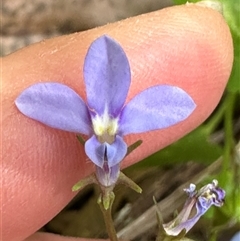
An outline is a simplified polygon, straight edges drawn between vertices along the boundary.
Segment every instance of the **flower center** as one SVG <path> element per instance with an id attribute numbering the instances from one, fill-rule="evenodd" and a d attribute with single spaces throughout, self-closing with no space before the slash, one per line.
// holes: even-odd
<path id="1" fill-rule="evenodd" d="M 106 108 L 102 116 L 97 115 L 93 118 L 92 119 L 92 123 L 94 132 L 98 138 L 99 142 L 103 143 L 106 142 L 110 144 L 111 144 L 114 142 L 116 133 L 117 133 L 118 127 L 118 118 L 116 118 L 112 119 L 109 115 L 107 111 L 107 109 Z"/>

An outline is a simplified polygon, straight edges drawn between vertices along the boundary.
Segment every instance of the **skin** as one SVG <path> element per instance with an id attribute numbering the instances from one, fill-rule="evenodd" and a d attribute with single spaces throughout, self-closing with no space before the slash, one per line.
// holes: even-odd
<path id="1" fill-rule="evenodd" d="M 2 75 L 1 104 L 3 109 L 2 118 L 2 163 L 1 167 L 3 176 L 2 189 L 2 240 L 15 241 L 48 241 L 86 240 L 81 239 L 62 237 L 50 234 L 34 233 L 57 214 L 76 194 L 71 191 L 71 187 L 78 181 L 94 171 L 94 166 L 86 157 L 82 147 L 77 140 L 74 134 L 52 129 L 26 117 L 19 112 L 13 103 L 16 98 L 25 88 L 34 83 L 49 81 L 56 81 L 69 85 L 85 99 L 85 93 L 82 72 L 82 68 L 87 49 L 92 41 L 102 34 L 107 34 L 117 40 L 121 45 L 129 58 L 132 74 L 132 81 L 127 101 L 141 91 L 150 86 L 158 84 L 167 84 L 179 86 L 187 92 L 194 100 L 197 106 L 192 115 L 183 122 L 166 129 L 135 135 L 130 135 L 125 138 L 129 144 L 139 139 L 143 139 L 143 144 L 122 162 L 123 168 L 135 163 L 177 140 L 201 124 L 211 113 L 218 103 L 222 95 L 231 71 L 233 56 L 233 49 L 230 31 L 223 18 L 219 13 L 211 9 L 197 6 L 178 6 L 139 16 L 84 32 L 43 41 L 20 50 L 2 59 Z"/>

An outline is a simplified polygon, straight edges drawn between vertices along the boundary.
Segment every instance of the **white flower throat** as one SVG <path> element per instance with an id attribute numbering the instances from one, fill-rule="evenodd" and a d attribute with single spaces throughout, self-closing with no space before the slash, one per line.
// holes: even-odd
<path id="1" fill-rule="evenodd" d="M 99 142 L 103 143 L 106 142 L 110 144 L 112 144 L 113 143 L 115 139 L 115 135 L 117 134 L 118 128 L 118 118 L 111 118 L 109 114 L 108 115 L 108 110 L 106 107 L 102 116 L 97 115 L 93 118 L 92 119 L 92 123 L 94 132 L 98 138 Z"/>

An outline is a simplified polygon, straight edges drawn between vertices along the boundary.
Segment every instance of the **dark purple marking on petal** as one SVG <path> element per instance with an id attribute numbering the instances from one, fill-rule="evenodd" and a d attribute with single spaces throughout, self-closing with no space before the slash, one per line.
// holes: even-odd
<path id="1" fill-rule="evenodd" d="M 193 111 L 196 106 L 192 99 L 185 91 L 178 87 L 166 85 L 157 85 L 149 88 L 143 91 L 136 96 L 126 105 L 122 111 L 120 119 L 119 132 L 122 135 L 133 133 L 139 133 L 159 129 L 166 128 L 186 119 Z"/>
<path id="2" fill-rule="evenodd" d="M 88 105 L 93 115 L 97 114 L 102 115 L 106 106 L 108 108 L 108 112 L 112 117 L 116 117 L 120 112 L 124 104 L 128 91 L 131 79 L 129 62 L 125 53 L 121 46 L 114 40 L 108 36 L 104 35 L 96 39 L 91 45 L 86 56 L 84 66 L 84 79 L 86 87 Z"/>
<path id="3" fill-rule="evenodd" d="M 73 90 L 67 86 L 62 84 L 56 83 L 39 83 L 31 86 L 24 90 L 18 97 L 15 101 L 16 106 L 23 114 L 48 126 L 59 129 L 72 132 L 86 134 L 88 135 L 92 133 L 91 124 L 89 113 L 86 105 L 80 96 Z"/>
<path id="4" fill-rule="evenodd" d="M 98 180 L 103 186 L 108 187 L 114 185 L 117 181 L 119 176 L 120 170 L 119 164 L 118 164 L 114 166 L 106 169 L 104 168 L 105 167 L 101 168 L 98 166 L 96 166 L 96 175 L 98 179 Z"/>
<path id="5" fill-rule="evenodd" d="M 214 191 L 213 189 L 214 194 L 215 192 L 216 198 L 213 199 L 213 202 L 215 206 L 221 207 L 224 203 L 225 199 L 224 201 L 226 193 L 225 192 L 223 189 L 216 187 Z"/>

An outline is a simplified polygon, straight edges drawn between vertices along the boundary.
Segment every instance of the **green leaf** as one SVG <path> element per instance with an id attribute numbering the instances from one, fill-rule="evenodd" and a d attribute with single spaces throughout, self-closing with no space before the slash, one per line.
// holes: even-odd
<path id="1" fill-rule="evenodd" d="M 234 92 L 239 92 L 240 94 L 240 6 L 239 1 L 231 0 L 221 0 L 221 2 L 223 6 L 223 14 L 230 28 L 232 35 L 233 39 L 234 51 L 234 61 L 231 75 L 227 87 L 229 91 Z"/>
<path id="2" fill-rule="evenodd" d="M 228 90 L 232 92 L 236 92 L 240 93 L 240 38 L 238 39 L 235 37 L 233 37 L 234 47 L 234 59 L 233 66 L 231 74 L 227 87 Z"/>
<path id="3" fill-rule="evenodd" d="M 207 128 L 203 126 L 201 126 L 195 130 L 184 137 L 178 141 L 167 147 L 161 150 L 147 158 L 138 164 L 136 165 L 140 167 L 153 166 L 157 166 L 176 163 L 182 163 L 190 161 L 196 161 L 207 164 L 212 162 L 216 160 L 222 153 L 221 147 L 216 144 L 212 143 L 208 140 L 209 136 Z"/>
<path id="4" fill-rule="evenodd" d="M 187 0 L 173 0 L 173 3 L 177 5 L 180 5 L 188 3 L 186 2 L 191 3 L 195 3 L 199 1 L 200 0 L 189 0 L 191 1 Z"/>
<path id="5" fill-rule="evenodd" d="M 219 182 L 221 182 L 223 187 L 226 192 L 226 200 L 227 200 L 222 209 L 222 210 L 225 214 L 227 216 L 230 218 L 234 219 L 238 222 L 240 223 L 240 207 L 239 203 L 240 197 L 240 189 L 239 182 L 234 175 L 234 171 L 232 166 L 231 169 L 226 172 L 222 173 L 222 174 L 219 178 Z M 238 168 L 240 167 L 236 167 L 234 168 Z"/>
<path id="6" fill-rule="evenodd" d="M 239 40 L 240 36 L 240 17 L 239 19 L 240 8 L 239 1 L 233 0 L 221 0 L 220 2 L 222 3 L 223 7 L 223 13 L 224 17 L 229 25 L 231 29 L 233 35 L 237 37 Z"/>

